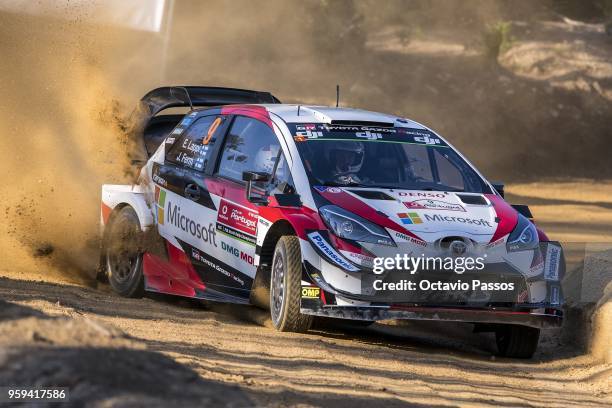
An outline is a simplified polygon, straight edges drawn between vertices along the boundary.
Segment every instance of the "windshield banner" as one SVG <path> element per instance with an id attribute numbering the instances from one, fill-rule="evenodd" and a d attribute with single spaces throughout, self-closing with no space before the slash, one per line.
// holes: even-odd
<path id="1" fill-rule="evenodd" d="M 401 127 L 384 127 L 353 125 L 313 124 L 308 124 L 301 123 L 297 124 L 288 124 L 289 129 L 296 142 L 302 142 L 316 140 L 354 140 L 398 143 L 417 144 L 438 147 L 448 147 L 448 145 L 434 133 L 426 129 L 421 129 Z"/>

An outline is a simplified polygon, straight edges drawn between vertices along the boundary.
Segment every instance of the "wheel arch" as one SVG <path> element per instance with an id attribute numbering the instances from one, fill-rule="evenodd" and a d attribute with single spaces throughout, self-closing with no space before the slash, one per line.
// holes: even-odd
<path id="1" fill-rule="evenodd" d="M 256 248 L 256 252 L 259 257 L 259 263 L 251 291 L 251 303 L 260 307 L 269 308 L 269 290 L 271 267 L 275 247 L 279 239 L 283 236 L 297 236 L 296 228 L 286 219 L 280 219 L 273 224 L 266 233 L 264 240 L 261 246 Z"/>

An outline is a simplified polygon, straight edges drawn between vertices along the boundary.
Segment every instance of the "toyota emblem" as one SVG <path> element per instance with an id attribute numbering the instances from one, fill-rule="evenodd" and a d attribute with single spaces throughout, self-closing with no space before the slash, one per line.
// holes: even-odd
<path id="1" fill-rule="evenodd" d="M 461 256 L 465 254 L 467 250 L 468 246 L 467 245 L 464 241 L 457 240 L 450 242 L 449 249 L 452 255 L 457 256 Z"/>

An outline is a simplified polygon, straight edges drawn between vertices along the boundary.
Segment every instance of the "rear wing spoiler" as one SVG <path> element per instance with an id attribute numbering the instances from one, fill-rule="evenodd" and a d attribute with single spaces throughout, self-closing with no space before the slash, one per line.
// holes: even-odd
<path id="1" fill-rule="evenodd" d="M 150 91 L 142 97 L 135 109 L 129 117 L 126 131 L 133 143 L 131 156 L 134 162 L 144 162 L 148 157 L 144 139 L 144 133 L 152 118 L 160 112 L 166 109 L 176 107 L 185 107 L 189 108 L 215 106 L 234 104 L 277 104 L 281 102 L 269 92 L 265 92 L 241 89 L 217 87 L 189 86 L 174 86 L 170 87 L 161 87 Z"/>
<path id="2" fill-rule="evenodd" d="M 276 104 L 281 102 L 269 92 L 265 92 L 241 89 L 216 87 L 190 86 L 175 86 L 173 87 L 161 87 L 150 91 L 141 99 L 138 110 L 150 117 L 154 116 L 162 110 L 173 107 L 190 107 L 188 108 L 225 105 L 232 104 Z"/>

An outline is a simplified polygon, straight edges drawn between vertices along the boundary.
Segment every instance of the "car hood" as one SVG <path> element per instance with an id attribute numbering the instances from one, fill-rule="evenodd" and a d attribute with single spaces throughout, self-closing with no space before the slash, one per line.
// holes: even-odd
<path id="1" fill-rule="evenodd" d="M 493 194 L 459 193 L 449 192 L 368 188 L 314 187 L 322 196 L 332 203 L 395 232 L 403 233 L 430 243 L 445 236 L 464 236 L 480 243 L 489 243 L 504 237 L 513 230 L 517 222 L 517 212 L 500 197 Z"/>

